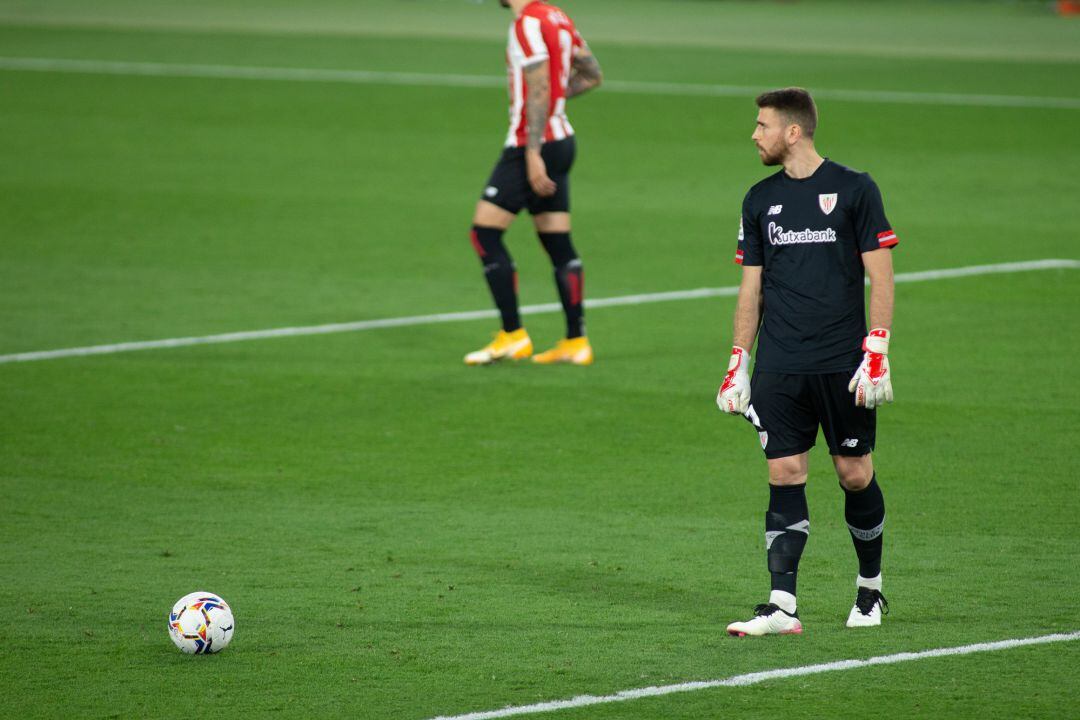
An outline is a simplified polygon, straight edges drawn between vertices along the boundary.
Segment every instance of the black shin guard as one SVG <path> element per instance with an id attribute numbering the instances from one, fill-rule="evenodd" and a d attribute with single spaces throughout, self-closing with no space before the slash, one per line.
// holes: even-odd
<path id="1" fill-rule="evenodd" d="M 845 517 L 859 561 L 859 575 L 865 578 L 873 578 L 880 574 L 885 514 L 884 499 L 875 474 L 866 488 L 858 491 L 849 491 L 845 489 Z"/>
<path id="2" fill-rule="evenodd" d="M 483 265 L 485 276 L 495 303 L 500 313 L 503 331 L 510 332 L 520 329 L 521 325 L 518 307 L 516 270 L 511 257 L 502 241 L 503 230 L 495 228 L 473 225 L 471 233 L 472 244 Z"/>
<path id="3" fill-rule="evenodd" d="M 554 267 L 555 280 L 566 319 L 568 339 L 584 335 L 583 291 L 583 266 L 573 247 L 569 233 L 551 233 L 539 232 L 538 236 Z"/>
<path id="4" fill-rule="evenodd" d="M 781 486 L 770 485 L 770 499 L 769 510 L 766 514 L 766 543 L 768 564 L 773 590 L 780 590 L 795 595 L 798 565 L 809 534 L 808 511 L 805 494 L 805 484 Z"/>

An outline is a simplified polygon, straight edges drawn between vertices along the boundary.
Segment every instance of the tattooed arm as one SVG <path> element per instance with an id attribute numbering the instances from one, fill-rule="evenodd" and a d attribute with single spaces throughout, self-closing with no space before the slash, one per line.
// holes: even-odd
<path id="1" fill-rule="evenodd" d="M 567 98 L 572 98 L 599 86 L 602 82 L 602 73 L 599 63 L 587 46 L 583 46 L 578 54 L 573 57 L 567 91 Z"/>
<path id="2" fill-rule="evenodd" d="M 537 195 L 544 197 L 553 195 L 556 189 L 556 185 L 547 174 L 546 165 L 540 152 L 549 117 L 550 99 L 550 87 L 549 62 L 544 60 L 523 68 L 527 88 L 526 109 L 527 131 L 527 144 L 525 154 L 529 184 Z"/>

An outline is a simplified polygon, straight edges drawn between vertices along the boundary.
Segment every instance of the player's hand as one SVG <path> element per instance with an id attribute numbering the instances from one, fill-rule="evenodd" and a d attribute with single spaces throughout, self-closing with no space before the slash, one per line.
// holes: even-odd
<path id="1" fill-rule="evenodd" d="M 849 392 L 855 393 L 855 405 L 871 409 L 893 400 L 893 391 L 891 381 L 890 368 L 887 356 L 889 346 L 890 332 L 886 329 L 877 328 L 872 330 L 863 343 L 864 357 L 862 362 L 849 383 Z"/>
<path id="2" fill-rule="evenodd" d="M 749 351 L 734 345 L 729 362 L 727 373 L 718 393 L 717 398 L 718 407 L 723 411 L 730 414 L 745 414 L 749 406 L 751 393 L 750 380 L 748 370 L 751 357 Z"/>
<path id="3" fill-rule="evenodd" d="M 525 154 L 526 160 L 528 181 L 533 190 L 538 196 L 547 197 L 551 196 L 556 192 L 557 186 L 555 182 L 551 180 L 547 173 L 546 164 L 538 149 L 527 149 Z"/>

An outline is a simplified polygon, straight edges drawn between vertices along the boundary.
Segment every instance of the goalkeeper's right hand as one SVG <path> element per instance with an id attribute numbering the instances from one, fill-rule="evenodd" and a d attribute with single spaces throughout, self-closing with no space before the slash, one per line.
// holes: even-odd
<path id="1" fill-rule="evenodd" d="M 729 363 L 728 370 L 717 396 L 717 405 L 723 411 L 730 414 L 745 414 L 749 406 L 751 392 L 748 368 L 751 357 L 749 351 L 734 345 Z"/>

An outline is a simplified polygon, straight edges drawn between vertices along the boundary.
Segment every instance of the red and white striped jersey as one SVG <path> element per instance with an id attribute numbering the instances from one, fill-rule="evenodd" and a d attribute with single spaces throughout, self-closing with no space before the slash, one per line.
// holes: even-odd
<path id="1" fill-rule="evenodd" d="M 507 62 L 510 102 L 510 126 L 505 145 L 509 147 L 521 147 L 527 144 L 526 98 L 528 90 L 523 71 L 525 67 L 545 60 L 549 60 L 550 92 L 547 126 L 543 138 L 544 142 L 560 140 L 573 135 L 573 130 L 567 118 L 565 109 L 567 88 L 572 60 L 585 44 L 570 19 L 562 10 L 541 0 L 535 0 L 523 8 L 522 12 L 512 23 L 509 30 Z"/>

